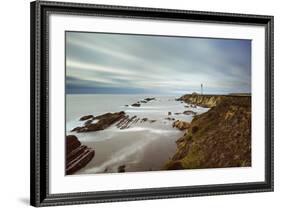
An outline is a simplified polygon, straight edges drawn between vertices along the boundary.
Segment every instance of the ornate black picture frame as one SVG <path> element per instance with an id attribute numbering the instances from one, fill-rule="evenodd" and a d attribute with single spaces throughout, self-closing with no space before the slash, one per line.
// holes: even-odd
<path id="1" fill-rule="evenodd" d="M 197 11 L 191 11 L 149 8 L 86 4 L 39 1 L 31 2 L 31 57 L 31 146 L 31 173 L 30 177 L 31 181 L 31 205 L 36 206 L 69 205 L 75 204 L 108 202 L 138 200 L 196 196 L 258 192 L 273 191 L 273 16 L 269 16 L 242 14 L 221 13 Z M 101 16 L 115 18 L 125 18 L 153 20 L 167 20 L 189 22 L 197 22 L 240 25 L 252 25 L 263 26 L 266 32 L 265 39 L 265 103 L 265 181 L 261 182 L 234 183 L 213 185 L 207 184 L 203 185 L 159 188 L 132 189 L 128 190 L 104 191 L 52 194 L 49 190 L 49 184 L 50 180 L 49 173 L 49 110 L 50 106 L 49 101 L 49 47 L 49 14 L 58 13 L 64 15 Z"/>

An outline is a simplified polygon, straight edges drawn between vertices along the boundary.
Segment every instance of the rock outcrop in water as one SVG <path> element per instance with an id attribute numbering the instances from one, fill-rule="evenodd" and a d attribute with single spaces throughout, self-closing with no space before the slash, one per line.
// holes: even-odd
<path id="1" fill-rule="evenodd" d="M 81 144 L 81 143 L 77 138 L 77 137 L 73 135 L 68 135 L 70 136 L 66 136 L 66 173 L 67 175 L 72 174 L 79 170 L 85 166 L 91 161 L 95 154 L 95 152 L 93 149 Z"/>
<path id="2" fill-rule="evenodd" d="M 123 165 L 119 166 L 117 171 L 120 173 L 125 172 L 126 165 Z"/>
<path id="3" fill-rule="evenodd" d="M 121 112 L 113 113 L 108 113 L 98 116 L 94 117 L 91 122 L 89 122 L 88 121 L 84 123 L 84 126 L 75 128 L 71 131 L 76 131 L 77 133 L 84 132 L 96 131 L 103 130 L 110 126 L 114 123 L 125 117 L 125 112 L 123 111 L 119 111 Z M 94 121 L 98 121 L 94 123 L 92 123 Z"/>
<path id="4" fill-rule="evenodd" d="M 136 107 L 140 107 L 142 105 L 139 103 L 135 103 L 130 106 Z"/>
<path id="5" fill-rule="evenodd" d="M 143 100 L 141 100 L 137 102 L 132 104 L 131 106 L 134 107 L 140 107 L 142 102 L 142 104 L 144 104 L 149 102 L 153 100 L 157 100 L 156 99 L 155 97 L 149 98 L 150 97 L 146 98 Z M 127 106 L 128 108 L 128 105 L 124 105 Z"/>
<path id="6" fill-rule="evenodd" d="M 232 96 L 210 95 L 199 95 L 193 94 L 191 95 L 183 95 L 180 99 L 185 101 L 185 102 L 207 107 L 212 107 L 209 111 L 200 115 L 195 116 L 184 136 L 177 140 L 177 150 L 173 157 L 166 163 L 164 169 L 172 170 L 181 169 L 210 168 L 233 167 L 251 166 L 251 96 Z"/>
<path id="7" fill-rule="evenodd" d="M 174 121 L 175 119 L 176 118 L 170 117 L 166 117 L 165 120 Z"/>
<path id="8" fill-rule="evenodd" d="M 190 125 L 190 123 L 188 122 L 178 120 L 174 122 L 173 123 L 173 127 L 175 127 L 179 129 L 180 130 L 184 130 L 189 129 Z"/>
<path id="9" fill-rule="evenodd" d="M 92 115 L 84 115 L 86 116 L 82 116 L 80 119 L 80 121 L 83 121 L 94 118 L 94 116 Z"/>
<path id="10" fill-rule="evenodd" d="M 185 111 L 182 113 L 186 115 L 191 115 L 195 116 L 197 113 L 193 111 L 189 110 Z"/>
<path id="11" fill-rule="evenodd" d="M 135 115 L 131 117 L 128 115 L 126 115 L 124 111 L 119 111 L 121 112 L 103 114 L 95 117 L 93 115 L 92 117 L 88 116 L 89 119 L 87 120 L 84 119 L 85 121 L 83 126 L 78 126 L 70 131 L 79 133 L 86 132 L 90 132 L 103 130 L 113 125 L 122 130 L 123 129 L 127 129 L 138 123 L 143 123 L 147 122 L 152 123 L 156 122 L 156 120 L 151 120 L 147 118 L 140 118 Z M 81 118 L 85 118 L 87 116 L 84 116 L 80 118 L 81 122 Z"/>
<path id="12" fill-rule="evenodd" d="M 144 100 L 147 102 L 154 100 L 156 100 L 156 98 L 154 97 L 150 98 L 145 98 Z"/>
<path id="13" fill-rule="evenodd" d="M 133 124 L 139 121 L 140 119 L 136 117 L 138 116 L 134 116 L 130 118 L 129 115 L 127 115 L 119 121 L 116 125 L 118 128 L 123 129 L 128 128 Z"/>

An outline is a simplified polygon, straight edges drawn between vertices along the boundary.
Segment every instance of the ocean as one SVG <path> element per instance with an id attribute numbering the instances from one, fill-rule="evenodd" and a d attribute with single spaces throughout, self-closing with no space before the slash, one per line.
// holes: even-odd
<path id="1" fill-rule="evenodd" d="M 191 106 L 180 101 L 176 101 L 177 96 L 151 95 L 120 95 L 98 94 L 68 94 L 66 97 L 66 135 L 75 134 L 82 143 L 95 149 L 95 157 L 83 168 L 74 174 L 112 173 L 117 172 L 119 166 L 125 165 L 126 172 L 153 171 L 161 170 L 168 159 L 173 156 L 176 150 L 176 140 L 182 136 L 184 132 L 172 127 L 174 120 L 167 120 L 168 117 L 178 120 L 192 122 L 193 115 L 186 115 L 181 113 L 190 109 L 198 114 L 205 113 L 209 109 L 196 106 Z M 141 119 L 146 118 L 156 121 L 152 123 L 148 122 L 138 122 L 134 124 L 129 128 L 122 130 L 113 125 L 104 130 L 93 132 L 79 133 L 71 132 L 72 129 L 83 124 L 85 122 L 79 121 L 80 117 L 90 114 L 96 116 L 110 112 L 114 112 L 124 111 L 129 116 L 136 116 Z M 149 97 L 157 98 L 146 103 L 141 103 L 141 107 L 133 107 L 130 105 Z"/>

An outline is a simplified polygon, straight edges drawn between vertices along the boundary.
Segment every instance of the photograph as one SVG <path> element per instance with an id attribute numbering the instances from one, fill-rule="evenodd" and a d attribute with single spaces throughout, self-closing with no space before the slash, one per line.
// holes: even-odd
<path id="1" fill-rule="evenodd" d="M 135 34 L 77 31 L 65 31 L 65 151 L 65 170 L 65 175 L 100 174 L 132 172 L 184 170 L 214 168 L 232 168 L 251 167 L 251 154 L 252 144 L 251 127 L 252 123 L 251 100 L 251 59 L 252 41 L 248 39 L 236 39 Z"/>
<path id="2" fill-rule="evenodd" d="M 73 2 L 39 1 L 30 2 L 30 205 L 35 206 L 50 206 L 69 205 L 206 196 L 264 192 L 274 192 L 274 89 L 273 85 L 274 73 L 274 17 L 269 11 L 268 15 L 248 13 L 220 11 L 188 10 L 192 7 L 169 8 L 164 5 L 156 8 L 135 6 L 92 4 Z"/>

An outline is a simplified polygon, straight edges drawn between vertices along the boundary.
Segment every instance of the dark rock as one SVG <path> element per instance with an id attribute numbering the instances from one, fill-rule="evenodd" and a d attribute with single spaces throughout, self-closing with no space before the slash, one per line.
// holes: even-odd
<path id="1" fill-rule="evenodd" d="M 148 118 L 143 118 L 141 121 L 141 123 L 144 122 L 148 121 Z"/>
<path id="2" fill-rule="evenodd" d="M 139 103 L 135 103 L 131 105 L 134 107 L 140 107 L 142 105 Z"/>
<path id="3" fill-rule="evenodd" d="M 138 101 L 130 106 L 136 107 L 140 107 L 141 105 L 141 103 L 146 103 L 152 100 L 156 100 L 156 98 L 145 98 L 144 100 Z"/>
<path id="4" fill-rule="evenodd" d="M 197 126 L 193 126 L 191 129 L 191 131 L 193 134 L 197 132 L 199 129 L 199 127 Z"/>
<path id="5" fill-rule="evenodd" d="M 178 120 L 173 123 L 173 127 L 175 127 L 179 129 L 180 130 L 184 130 L 189 128 L 190 127 L 190 123 L 189 122 L 181 121 Z"/>
<path id="6" fill-rule="evenodd" d="M 82 117 L 81 116 L 80 121 L 82 121 L 87 120 L 91 118 L 95 118 L 94 117 L 93 115 L 86 115 Z"/>
<path id="7" fill-rule="evenodd" d="M 84 127 L 76 127 L 72 129 L 71 132 L 73 132 L 77 131 L 77 132 Z"/>
<path id="8" fill-rule="evenodd" d="M 165 168 L 168 170 L 179 170 L 184 169 L 181 162 L 179 161 L 177 161 L 173 162 L 175 161 L 170 161 L 168 164 L 167 163 Z"/>
<path id="9" fill-rule="evenodd" d="M 122 165 L 118 167 L 118 171 L 119 173 L 124 172 L 125 172 L 125 167 L 127 166 L 124 165 Z"/>
<path id="10" fill-rule="evenodd" d="M 84 124 L 84 125 L 88 125 L 92 123 L 93 119 L 91 119 L 87 120 Z"/>
<path id="11" fill-rule="evenodd" d="M 185 111 L 184 110 L 183 114 L 188 115 L 196 115 L 196 112 L 189 110 Z"/>
<path id="12" fill-rule="evenodd" d="M 82 154 L 84 151 L 85 149 L 86 151 L 87 147 L 88 146 L 82 145 L 80 146 L 79 146 L 71 151 L 71 152 L 68 153 L 66 157 L 67 161 L 71 161 L 71 160 L 75 159 L 76 156 Z"/>
<path id="13" fill-rule="evenodd" d="M 148 102 L 154 100 L 156 100 L 156 98 L 154 97 L 150 98 L 145 98 L 144 100 Z"/>
<path id="14" fill-rule="evenodd" d="M 126 104 L 125 107 L 129 107 L 130 106 Z"/>
<path id="15" fill-rule="evenodd" d="M 169 120 L 172 121 L 170 120 L 175 120 L 175 118 L 168 117 L 164 119 Z"/>
<path id="16" fill-rule="evenodd" d="M 168 112 L 168 115 L 171 115 L 171 112 Z"/>
<path id="17" fill-rule="evenodd" d="M 84 167 L 91 161 L 95 154 L 95 151 L 92 149 L 86 149 L 81 155 L 77 155 L 77 157 L 71 161 L 66 163 L 66 174 L 72 174 Z"/>
<path id="18" fill-rule="evenodd" d="M 156 122 L 156 120 L 149 120 L 150 123 L 152 123 Z"/>
<path id="19" fill-rule="evenodd" d="M 75 135 L 68 135 L 66 138 L 66 150 L 67 154 L 69 153 L 80 146 L 81 144 L 81 143 L 77 138 Z"/>
<path id="20" fill-rule="evenodd" d="M 79 133 L 82 132 L 96 131 L 103 130 L 107 128 L 114 123 L 125 117 L 125 112 L 123 111 L 115 113 L 108 113 L 98 116 L 95 117 L 98 121 L 95 123 L 86 124 L 85 126 L 76 128 L 72 130 L 74 131 L 74 130 Z"/>
<path id="21" fill-rule="evenodd" d="M 139 118 L 135 119 L 132 123 L 132 124 L 136 124 L 140 119 L 141 118 Z"/>
<path id="22" fill-rule="evenodd" d="M 66 136 L 66 173 L 67 175 L 72 174 L 79 170 L 85 166 L 91 161 L 95 154 L 95 152 L 93 149 L 81 144 L 81 143 L 77 138 L 77 137 L 73 135 L 68 135 L 70 136 Z"/>
<path id="23" fill-rule="evenodd" d="M 129 118 L 129 115 L 127 115 L 125 116 L 117 122 L 116 126 L 119 128 L 126 123 Z"/>
<path id="24" fill-rule="evenodd" d="M 125 129 L 130 127 L 135 121 L 137 117 L 138 116 L 134 116 L 130 118 L 129 117 L 125 117 L 127 118 L 120 124 L 116 126 L 119 127 L 121 129 Z"/>
<path id="25" fill-rule="evenodd" d="M 175 115 L 179 115 L 183 113 L 174 113 Z"/>

